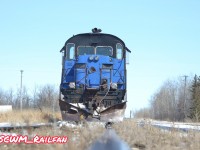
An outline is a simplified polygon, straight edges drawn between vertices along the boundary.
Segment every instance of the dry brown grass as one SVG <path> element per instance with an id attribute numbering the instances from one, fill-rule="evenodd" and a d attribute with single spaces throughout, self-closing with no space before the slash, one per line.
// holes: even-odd
<path id="1" fill-rule="evenodd" d="M 136 148 L 146 150 L 200 150 L 200 132 L 195 132 L 183 133 L 176 131 L 163 131 L 145 124 L 144 128 L 137 125 L 136 121 L 132 120 L 126 120 L 122 122 L 114 124 L 113 127 L 120 138 L 126 142 L 132 148 Z M 105 131 L 104 126 L 100 125 L 92 125 L 89 123 L 84 123 L 81 128 L 78 126 L 74 128 L 68 127 L 56 128 L 58 127 L 45 127 L 33 130 L 33 129 L 26 132 L 30 137 L 36 134 L 42 136 L 42 135 L 46 136 L 51 135 L 61 136 L 63 135 L 68 136 L 69 141 L 65 144 L 23 144 L 25 143 L 17 144 L 11 144 L 7 145 L 3 144 L 0 144 L 0 149 L 47 149 L 51 150 L 56 149 L 61 150 L 65 149 L 74 150 L 87 150 L 90 145 L 97 139 L 103 135 Z M 21 118 L 20 115 L 21 113 L 15 115 L 15 117 L 11 115 L 1 116 L 1 122 L 15 121 L 19 122 L 26 122 L 22 119 L 28 119 L 32 122 L 48 122 L 48 120 L 44 119 L 46 115 L 53 115 L 48 111 L 41 113 L 40 111 L 34 112 L 27 112 L 27 114 L 23 114 Z M 16 129 L 15 133 L 22 134 L 22 131 Z M 60 114 L 54 115 L 59 118 Z M 10 116 L 12 118 L 5 118 Z"/>
<path id="2" fill-rule="evenodd" d="M 54 118 L 58 120 L 58 119 L 61 120 L 61 116 L 60 112 L 54 112 L 53 114 L 52 110 L 48 109 L 41 109 L 43 110 L 35 109 L 23 109 L 23 111 L 18 110 L 14 110 L 10 112 L 0 114 L 0 122 L 9 122 L 14 124 L 17 123 L 46 123 L 50 121 Z"/>
<path id="3" fill-rule="evenodd" d="M 24 149 L 45 149 L 52 150 L 56 149 L 61 150 L 86 150 L 92 143 L 95 139 L 99 138 L 99 137 L 104 131 L 105 130 L 103 126 L 93 127 L 90 126 L 90 127 L 85 124 L 80 127 L 78 126 L 74 128 L 68 127 L 63 127 L 59 129 L 60 128 L 54 127 L 45 127 L 29 131 L 28 130 L 29 136 L 29 137 L 33 137 L 34 135 L 47 136 L 67 136 L 69 140 L 68 141 L 66 144 L 23 144 L 25 143 L 17 144 L 7 144 L 9 145 L 4 144 L 0 144 L 0 149 L 14 149 L 19 150 Z M 12 132 L 14 132 L 20 134 L 23 132 L 19 130 L 16 130 Z"/>
<path id="4" fill-rule="evenodd" d="M 200 133 L 198 132 L 193 132 L 185 133 L 173 130 L 171 131 L 164 131 L 154 127 L 147 125 L 143 127 L 138 126 L 136 122 L 137 121 L 129 120 L 124 120 L 126 121 L 114 125 L 114 128 L 120 137 L 125 141 L 126 141 L 131 148 L 136 147 L 147 150 L 199 150 L 200 148 Z"/>

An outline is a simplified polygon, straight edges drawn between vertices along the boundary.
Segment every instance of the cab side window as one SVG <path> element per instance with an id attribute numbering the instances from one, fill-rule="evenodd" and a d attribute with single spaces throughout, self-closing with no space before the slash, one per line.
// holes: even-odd
<path id="1" fill-rule="evenodd" d="M 116 58 L 118 59 L 122 59 L 123 55 L 123 48 L 121 44 L 119 43 L 117 43 L 116 46 Z"/>
<path id="2" fill-rule="evenodd" d="M 71 60 L 75 58 L 75 44 L 72 43 L 68 43 L 67 45 L 66 54 L 66 58 L 67 60 Z"/>

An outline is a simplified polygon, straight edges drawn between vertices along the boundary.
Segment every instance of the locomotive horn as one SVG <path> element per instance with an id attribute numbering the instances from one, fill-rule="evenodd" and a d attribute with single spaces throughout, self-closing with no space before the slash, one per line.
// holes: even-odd
<path id="1" fill-rule="evenodd" d="M 93 28 L 92 31 L 94 33 L 99 33 L 103 30 L 97 28 Z"/>

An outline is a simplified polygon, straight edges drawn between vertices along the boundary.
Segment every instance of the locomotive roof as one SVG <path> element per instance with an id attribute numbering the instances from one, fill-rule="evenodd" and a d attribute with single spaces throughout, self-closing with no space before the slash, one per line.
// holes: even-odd
<path id="1" fill-rule="evenodd" d="M 99 33 L 84 33 L 75 35 L 70 38 L 66 41 L 64 46 L 63 47 L 60 51 L 60 52 L 64 50 L 65 50 L 65 48 L 68 42 L 69 43 L 74 43 L 76 45 L 81 46 L 79 45 L 86 46 L 84 45 L 97 46 L 110 46 L 115 47 L 117 43 L 119 43 L 123 45 L 128 52 L 132 52 L 125 46 L 125 44 L 121 39 L 116 36 L 109 34 L 101 33 L 97 32 Z"/>

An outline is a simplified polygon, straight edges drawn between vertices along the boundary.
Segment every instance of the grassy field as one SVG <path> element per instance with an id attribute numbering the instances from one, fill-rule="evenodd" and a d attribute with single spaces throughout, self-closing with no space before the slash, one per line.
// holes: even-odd
<path id="1" fill-rule="evenodd" d="M 53 120 L 51 119 L 61 120 L 61 116 L 60 112 L 54 112 L 53 114 L 52 110 L 48 109 L 40 109 L 42 110 L 36 109 L 25 109 L 22 111 L 18 110 L 14 110 L 10 112 L 0 114 L 0 122 L 7 122 L 15 124 L 16 123 L 38 123 L 42 122 L 45 123 L 50 122 Z"/>
<path id="2" fill-rule="evenodd" d="M 142 127 L 138 126 L 136 120 L 126 120 L 119 123 L 114 124 L 113 128 L 119 137 L 128 144 L 131 149 L 156 150 L 196 150 L 200 149 L 200 133 L 196 132 L 182 133 L 174 130 L 170 131 L 165 131 L 146 125 Z M 0 144 L 0 149 L 47 149 L 51 150 L 55 149 L 64 150 L 87 150 L 91 145 L 95 141 L 104 135 L 106 130 L 102 124 L 93 124 L 85 122 L 75 127 L 70 127 L 64 126 L 60 128 L 56 127 L 45 127 L 33 130 L 34 129 L 30 129 L 25 131 L 17 130 L 11 131 L 18 134 L 23 134 L 27 135 L 31 138 L 36 135 L 45 136 L 68 136 L 69 141 L 64 144 L 23 144 L 25 143 L 17 144 Z M 17 112 L 10 113 L 1 115 L 0 122 L 27 122 L 31 123 L 42 122 L 48 122 L 54 117 L 61 120 L 59 112 L 53 114 L 47 110 L 42 112 L 40 111 L 32 111 L 30 110 L 25 113 Z"/>
<path id="3" fill-rule="evenodd" d="M 137 147 L 141 149 L 154 150 L 199 150 L 200 148 L 200 133 L 194 132 L 185 133 L 174 130 L 168 131 L 164 131 L 160 129 L 147 125 L 143 127 L 139 127 L 134 120 L 128 120 L 130 121 L 126 121 L 116 124 L 114 127 L 116 131 L 121 138 L 128 143 L 130 147 Z"/>

